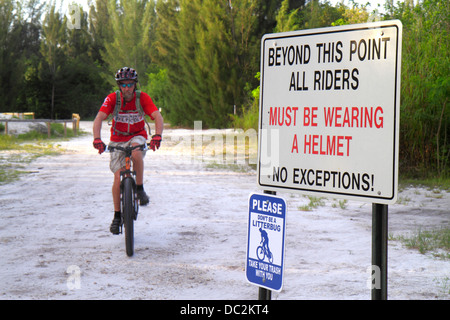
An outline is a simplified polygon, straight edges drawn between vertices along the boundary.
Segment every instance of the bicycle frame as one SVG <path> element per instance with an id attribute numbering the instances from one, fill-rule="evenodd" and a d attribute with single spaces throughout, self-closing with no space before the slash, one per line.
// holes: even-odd
<path id="1" fill-rule="evenodd" d="M 121 170 L 120 175 L 121 184 L 120 182 L 121 194 L 121 199 L 123 199 L 123 189 L 124 179 L 127 178 L 132 178 L 133 182 L 133 189 L 135 194 L 136 182 L 135 184 L 136 172 L 131 170 L 131 157 L 132 153 L 135 149 L 139 149 L 142 151 L 147 150 L 147 144 L 142 144 L 140 145 L 123 147 L 119 146 L 107 146 L 105 150 L 105 152 L 113 152 L 117 150 L 125 153 L 125 170 Z"/>

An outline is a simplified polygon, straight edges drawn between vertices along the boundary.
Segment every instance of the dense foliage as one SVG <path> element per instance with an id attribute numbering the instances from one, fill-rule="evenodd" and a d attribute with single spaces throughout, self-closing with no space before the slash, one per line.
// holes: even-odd
<path id="1" fill-rule="evenodd" d="M 449 168 L 450 142 L 450 110 L 449 106 L 450 86 L 450 2 L 443 0 L 427 0 L 414 7 L 403 4 L 391 9 L 391 16 L 401 20 L 404 28 L 403 37 L 403 46 L 401 92 L 401 115 L 400 154 L 401 165 L 410 173 L 414 175 L 423 176 L 436 173 L 441 176 L 448 176 L 450 172 Z"/>
<path id="2" fill-rule="evenodd" d="M 113 73 L 122 66 L 132 66 L 139 72 L 141 89 L 149 93 L 162 110 L 165 119 L 175 125 L 192 126 L 195 120 L 203 120 L 203 127 L 227 127 L 233 125 L 247 128 L 256 126 L 258 116 L 260 39 L 266 33 L 366 22 L 372 17 L 365 6 L 339 4 L 334 7 L 326 1 L 309 0 L 92 0 L 88 13 L 74 3 L 66 8 L 58 8 L 53 0 L 49 3 L 36 0 L 0 0 L 0 112 L 32 111 L 40 118 L 68 118 L 74 112 L 85 118 L 94 116 L 105 96 L 114 89 Z M 414 5 L 412 0 L 393 4 L 393 0 L 386 0 L 386 13 L 381 15 L 381 19 L 400 19 L 403 24 L 403 46 L 401 124 L 401 165 L 410 172 L 422 175 L 426 172 L 447 176 L 449 172 L 449 115 L 448 101 L 450 84 L 449 77 L 449 2 L 445 0 L 421 0 Z"/>

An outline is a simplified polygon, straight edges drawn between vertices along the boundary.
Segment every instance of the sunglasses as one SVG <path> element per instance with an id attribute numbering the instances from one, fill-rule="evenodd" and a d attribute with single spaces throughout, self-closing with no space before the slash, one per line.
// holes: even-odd
<path id="1" fill-rule="evenodd" d="M 129 88 L 133 87 L 135 84 L 134 83 L 130 83 L 128 84 L 120 84 L 121 87 L 124 88 L 128 87 Z"/>

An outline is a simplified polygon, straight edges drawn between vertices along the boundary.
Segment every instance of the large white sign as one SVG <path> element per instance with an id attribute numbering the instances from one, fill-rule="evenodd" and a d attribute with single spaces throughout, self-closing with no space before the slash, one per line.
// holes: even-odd
<path id="1" fill-rule="evenodd" d="M 397 198 L 400 90 L 401 50 L 402 24 L 399 20 L 264 35 L 262 39 L 261 50 L 261 72 L 258 165 L 258 184 L 262 189 L 324 195 L 391 205 Z"/>

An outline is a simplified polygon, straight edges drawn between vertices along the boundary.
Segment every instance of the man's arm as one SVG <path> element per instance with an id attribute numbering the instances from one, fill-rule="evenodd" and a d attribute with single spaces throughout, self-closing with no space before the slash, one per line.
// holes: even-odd
<path id="1" fill-rule="evenodd" d="M 162 140 L 163 124 L 163 118 L 159 111 L 154 111 L 151 115 L 155 122 L 155 134 L 153 135 L 150 143 L 149 146 L 151 150 L 155 151 L 160 148 L 161 140 Z"/>
<path id="2" fill-rule="evenodd" d="M 106 119 L 108 115 L 105 113 L 101 111 L 99 111 L 94 121 L 93 126 L 93 133 L 94 139 L 98 138 L 101 139 L 101 133 L 102 121 Z"/>
<path id="3" fill-rule="evenodd" d="M 164 125 L 164 121 L 162 116 L 160 112 L 157 110 L 152 113 L 151 116 L 154 120 L 155 124 L 155 134 L 163 135 L 162 134 Z"/>

